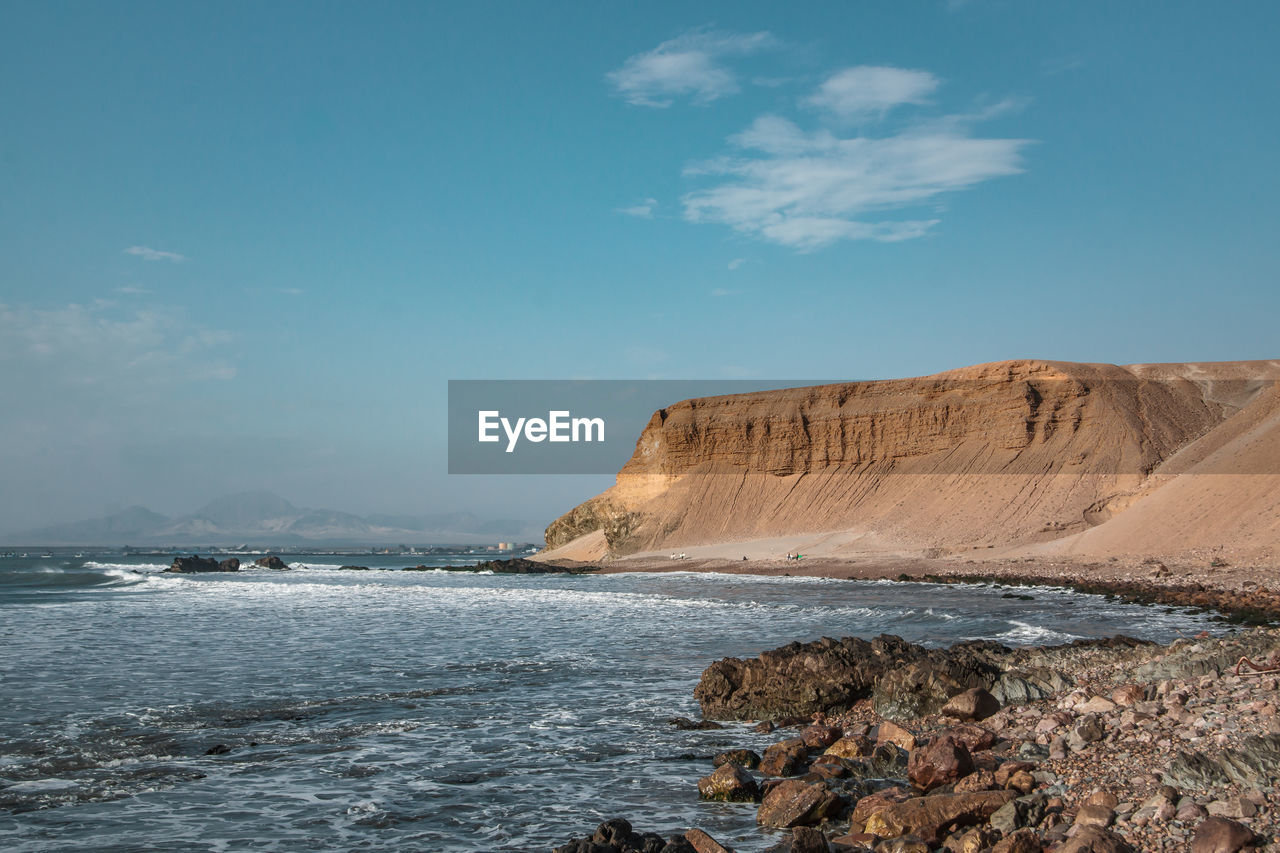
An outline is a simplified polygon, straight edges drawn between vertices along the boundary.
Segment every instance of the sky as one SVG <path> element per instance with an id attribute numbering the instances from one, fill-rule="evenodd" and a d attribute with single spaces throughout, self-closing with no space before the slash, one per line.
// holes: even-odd
<path id="1" fill-rule="evenodd" d="M 610 477 L 448 477 L 443 408 L 449 378 L 891 378 L 1016 357 L 1119 363 L 1277 358 L 1280 93 L 1280 5 L 1262 2 L 1014 2 L 652 3 L 0 2 L 0 41 L 0 532 L 99 515 L 137 503 L 176 516 L 228 492 L 269 488 L 296 504 L 362 513 L 474 511 L 483 517 L 551 518 L 610 484 Z"/>

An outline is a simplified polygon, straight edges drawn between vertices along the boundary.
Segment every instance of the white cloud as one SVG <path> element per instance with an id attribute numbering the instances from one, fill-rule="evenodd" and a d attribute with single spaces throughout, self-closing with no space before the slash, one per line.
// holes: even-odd
<path id="1" fill-rule="evenodd" d="M 710 295 L 714 297 L 725 297 L 736 294 L 735 290 L 723 288 L 715 288 L 710 291 Z"/>
<path id="2" fill-rule="evenodd" d="M 137 256 L 151 262 L 160 261 L 182 262 L 186 260 L 185 256 L 173 252 L 157 250 L 149 247 L 141 246 L 132 246 L 122 251 L 126 254 Z"/>
<path id="3" fill-rule="evenodd" d="M 745 264 L 745 259 L 741 258 L 735 258 L 728 263 L 727 268 L 732 271 L 738 269 L 744 262 Z"/>
<path id="4" fill-rule="evenodd" d="M 766 49 L 776 42 L 768 31 L 749 34 L 727 33 L 702 29 L 692 31 L 662 43 L 652 50 L 629 57 L 621 67 L 606 75 L 618 94 L 634 105 L 664 108 L 670 106 L 675 96 L 690 96 L 696 103 L 705 104 L 740 90 L 736 75 L 720 61 L 726 57 L 748 55 Z"/>
<path id="5" fill-rule="evenodd" d="M 615 209 L 617 212 L 632 216 L 643 218 L 652 218 L 654 211 L 658 205 L 657 199 L 647 198 L 637 205 Z"/>
<path id="6" fill-rule="evenodd" d="M 305 293 L 305 289 L 294 287 L 288 287 L 286 288 L 282 288 L 280 292 L 286 295 L 293 296 L 300 296 Z"/>
<path id="7" fill-rule="evenodd" d="M 923 132 L 913 131 L 882 138 L 841 138 L 825 130 L 809 132 L 778 116 L 763 116 L 729 141 L 743 153 L 687 168 L 687 175 L 720 177 L 720 183 L 683 196 L 685 219 L 697 223 L 722 223 L 746 234 L 802 250 L 812 250 L 840 240 L 868 239 L 888 242 L 919 238 L 938 222 L 937 217 L 890 219 L 885 213 L 934 202 L 939 194 L 966 189 L 989 179 L 1022 172 L 1020 152 L 1029 140 L 973 138 L 962 122 L 943 123 Z"/>
<path id="8" fill-rule="evenodd" d="M 150 309 L 113 312 L 111 303 L 100 301 L 92 305 L 73 304 L 48 310 L 0 304 L 0 369 L 6 376 L 22 377 L 21 386 L 10 389 L 20 400 L 26 392 L 43 401 L 50 397 L 71 401 L 105 397 L 117 401 L 151 389 L 189 382 L 234 379 L 236 369 L 222 354 L 232 339 L 230 333 L 193 326 L 174 312 Z"/>
<path id="9" fill-rule="evenodd" d="M 926 71 L 883 66 L 858 66 L 844 69 L 832 75 L 823 82 L 817 92 L 804 100 L 805 105 L 827 111 L 843 119 L 882 117 L 893 107 L 906 104 L 924 104 L 939 85 L 938 78 Z"/>
<path id="10" fill-rule="evenodd" d="M 134 285 L 127 285 L 116 288 L 115 292 L 128 295 L 142 295 L 147 294 L 151 292 L 144 288 Z"/>

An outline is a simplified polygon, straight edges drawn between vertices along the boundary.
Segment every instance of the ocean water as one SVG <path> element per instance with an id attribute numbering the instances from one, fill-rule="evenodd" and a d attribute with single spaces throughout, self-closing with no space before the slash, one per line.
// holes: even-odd
<path id="1" fill-rule="evenodd" d="M 677 731 L 665 721 L 674 715 L 699 716 L 691 693 L 704 666 L 723 656 L 749 656 L 794 640 L 889 633 L 938 646 L 973 637 L 1032 645 L 1120 633 L 1160 640 L 1221 627 L 1200 614 L 1120 604 L 1058 590 L 1035 590 L 1031 601 L 1002 597 L 1004 589 L 680 573 L 522 576 L 393 571 L 409 562 L 446 562 L 440 558 L 284 556 L 294 570 L 194 576 L 159 575 L 169 559 L 86 554 L 79 557 L 0 557 L 0 849 L 76 851 L 173 850 L 291 850 L 502 851 L 547 850 L 615 815 L 665 835 L 696 825 L 746 852 L 766 846 L 750 805 L 700 803 L 695 786 L 714 753 L 733 746 L 761 749 L 772 740 L 734 724 L 721 731 Z M 337 571 L 341 561 L 374 565 L 374 572 Z"/>

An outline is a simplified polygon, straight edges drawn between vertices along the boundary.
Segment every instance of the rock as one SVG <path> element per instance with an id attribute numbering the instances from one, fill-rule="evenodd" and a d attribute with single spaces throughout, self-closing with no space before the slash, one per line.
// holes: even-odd
<path id="1" fill-rule="evenodd" d="M 865 796 L 856 801 L 850 817 L 850 828 L 856 831 L 863 829 L 870 817 L 896 803 L 903 802 L 909 797 L 902 796 L 900 789 L 887 789 Z"/>
<path id="2" fill-rule="evenodd" d="M 1083 806 L 1078 811 L 1074 823 L 1083 826 L 1095 825 L 1105 828 L 1110 826 L 1115 818 L 1115 812 L 1107 806 L 1099 804 L 1088 804 Z"/>
<path id="3" fill-rule="evenodd" d="M 1253 803 L 1244 797 L 1228 797 L 1223 799 L 1212 801 L 1206 807 L 1209 814 L 1215 816 L 1234 819 L 1253 817 L 1256 813 L 1257 809 Z"/>
<path id="4" fill-rule="evenodd" d="M 1082 805 L 1099 805 L 1107 808 L 1113 810 L 1119 805 L 1119 799 L 1115 794 L 1108 791 L 1098 790 L 1087 796 L 1083 801 Z"/>
<path id="5" fill-rule="evenodd" d="M 1079 720 L 1071 729 L 1066 739 L 1067 746 L 1073 751 L 1078 752 L 1083 750 L 1089 744 L 1102 740 L 1105 735 L 1104 730 L 1096 715 L 1089 715 Z"/>
<path id="6" fill-rule="evenodd" d="M 904 836 L 882 841 L 874 847 L 874 853 L 930 853 L 930 845 L 920 839 L 913 836 Z"/>
<path id="7" fill-rule="evenodd" d="M 1028 774 L 1034 771 L 1036 765 L 1030 762 L 1010 761 L 1002 764 L 995 770 L 994 777 L 997 785 L 1001 787 L 1008 787 L 1011 777 L 1020 772 L 1027 772 Z"/>
<path id="8" fill-rule="evenodd" d="M 1122 707 L 1127 707 L 1132 706 L 1139 702 L 1144 700 L 1145 694 L 1141 687 L 1135 684 L 1127 684 L 1114 689 L 1111 694 L 1111 701 L 1116 705 Z"/>
<path id="9" fill-rule="evenodd" d="M 1043 846 L 1038 835 L 1032 829 L 1021 829 L 999 841 L 992 849 L 992 853 L 1042 853 Z"/>
<path id="10" fill-rule="evenodd" d="M 697 853 L 733 853 L 730 849 L 723 846 L 702 830 L 694 828 L 684 833 L 684 837 Z"/>
<path id="11" fill-rule="evenodd" d="M 1057 853 L 1133 853 L 1133 848 L 1119 836 L 1106 829 L 1096 826 L 1084 826 L 1058 848 Z"/>
<path id="12" fill-rule="evenodd" d="M 339 571 L 370 571 L 369 567 L 357 565 L 344 565 L 339 567 Z"/>
<path id="13" fill-rule="evenodd" d="M 954 785 L 954 793 L 963 793 L 997 789 L 997 785 L 992 771 L 980 769 L 963 778 Z"/>
<path id="14" fill-rule="evenodd" d="M 953 824 L 975 824 L 987 819 L 1006 803 L 1011 801 L 1014 795 L 1006 790 L 959 794 L 942 794 L 915 798 L 892 804 L 872 814 L 866 821 L 865 831 L 883 838 L 894 838 L 907 834 L 913 834 L 930 843 L 936 842 L 942 829 Z"/>
<path id="15" fill-rule="evenodd" d="M 809 751 L 801 738 L 792 738 L 773 744 L 766 749 L 757 768 L 766 776 L 793 776 L 803 771 Z"/>
<path id="16" fill-rule="evenodd" d="M 765 794 L 757 814 L 757 823 L 776 828 L 790 828 L 801 825 L 810 825 L 818 822 L 836 807 L 841 799 L 823 784 L 806 782 L 798 779 L 786 779 L 770 787 Z"/>
<path id="17" fill-rule="evenodd" d="M 990 749 L 997 741 L 995 734 L 983 727 L 971 724 L 962 724 L 948 729 L 943 733 L 953 737 L 964 745 L 971 752 L 978 752 Z"/>
<path id="18" fill-rule="evenodd" d="M 760 788 L 755 779 L 742 767 L 733 763 L 726 763 L 719 767 L 709 775 L 699 780 L 698 785 L 699 794 L 704 799 L 731 802 L 758 802 L 761 798 Z"/>
<path id="19" fill-rule="evenodd" d="M 963 721 L 979 721 L 991 716 L 1000 710 L 1000 703 L 992 694 L 982 687 L 974 687 L 953 696 L 941 707 L 941 713 L 946 716 L 954 717 Z"/>
<path id="20" fill-rule="evenodd" d="M 890 721 L 880 723 L 877 733 L 877 743 L 891 743 L 909 752 L 916 747 L 916 738 L 912 733 L 899 725 Z"/>
<path id="21" fill-rule="evenodd" d="M 986 827 L 975 827 L 965 830 L 957 830 L 944 844 L 944 849 L 949 853 L 982 853 L 991 849 L 999 837 L 998 834 Z"/>
<path id="22" fill-rule="evenodd" d="M 232 558 L 219 562 L 211 558 L 202 558 L 197 555 L 193 555 L 189 557 L 176 557 L 170 567 L 164 570 L 165 573 L 196 573 L 235 572 L 239 571 L 240 561 L 236 558 Z"/>
<path id="23" fill-rule="evenodd" d="M 1275 768 L 1280 765 L 1280 733 L 1246 737 L 1234 748 L 1226 750 L 1216 759 L 1199 752 L 1184 752 L 1174 759 L 1163 774 L 1163 781 L 1180 789 L 1204 789 L 1235 782 L 1246 787 L 1270 784 L 1275 775 Z"/>
<path id="24" fill-rule="evenodd" d="M 815 750 L 823 750 L 840 740 L 843 734 L 841 728 L 818 723 L 809 726 L 800 732 L 800 737 L 806 746 Z"/>
<path id="25" fill-rule="evenodd" d="M 993 696 L 1004 705 L 1023 705 L 1046 698 L 1069 689 L 1072 685 L 1071 680 L 1058 671 L 1047 668 L 1039 668 L 1027 671 L 1005 672 L 990 689 Z"/>
<path id="26" fill-rule="evenodd" d="M 772 718 L 785 715 L 849 710 L 858 700 L 871 698 L 876 712 L 886 719 L 906 719 L 936 711 L 953 695 L 971 687 L 988 686 L 999 677 L 1003 662 L 1016 652 L 996 643 L 978 641 L 957 644 L 949 649 L 927 649 L 894 636 L 883 635 L 870 641 L 851 637 L 790 644 L 748 660 L 728 658 L 712 663 L 703 673 L 694 693 L 706 717 L 720 719 Z"/>
<path id="27" fill-rule="evenodd" d="M 1043 818 L 1045 811 L 1045 797 L 1038 795 L 1031 795 L 1009 800 L 992 814 L 989 821 L 992 828 L 1006 835 L 1013 833 L 1017 829 L 1035 826 Z M 1016 796 L 1012 791 L 1006 791 L 1011 797 Z"/>
<path id="28" fill-rule="evenodd" d="M 792 829 L 791 842 L 791 853 L 830 853 L 830 846 L 824 833 L 814 828 L 799 826 Z"/>
<path id="29" fill-rule="evenodd" d="M 1107 713 L 1115 710 L 1117 706 L 1113 701 L 1101 696 L 1094 696 L 1074 708 L 1076 714 L 1090 714 Z"/>
<path id="30" fill-rule="evenodd" d="M 826 749 L 824 754 L 845 758 L 858 758 L 870 755 L 873 749 L 873 743 L 864 735 L 850 735 L 841 738 L 833 743 Z"/>
<path id="31" fill-rule="evenodd" d="M 1235 821 L 1220 817 L 1209 817 L 1196 828 L 1191 845 L 1191 853 L 1236 853 L 1244 847 L 1253 843 L 1255 835 L 1251 829 Z"/>
<path id="32" fill-rule="evenodd" d="M 618 817 L 601 823 L 593 836 L 576 840 L 554 849 L 553 853 L 698 853 L 682 836 L 675 836 L 665 844 L 660 836 L 653 833 L 637 834 L 629 822 Z"/>
<path id="33" fill-rule="evenodd" d="M 685 717 L 673 717 L 668 720 L 669 724 L 680 730 L 719 730 L 724 728 L 722 724 L 709 720 L 694 721 Z"/>
<path id="34" fill-rule="evenodd" d="M 971 755 L 966 747 L 950 735 L 942 735 L 926 746 L 917 748 L 910 753 L 908 764 L 908 777 L 911 782 L 926 791 L 942 785 L 954 783 L 973 772 L 974 767 Z"/>
<path id="35" fill-rule="evenodd" d="M 269 555 L 264 557 L 259 558 L 254 561 L 254 565 L 263 568 L 278 570 L 286 570 L 290 567 L 279 558 L 273 555 Z"/>
<path id="36" fill-rule="evenodd" d="M 720 753 L 714 756 L 712 762 L 714 767 L 719 767 L 725 764 L 734 764 L 749 769 L 755 769 L 759 765 L 761 758 L 759 754 L 750 749 L 738 749 Z"/>

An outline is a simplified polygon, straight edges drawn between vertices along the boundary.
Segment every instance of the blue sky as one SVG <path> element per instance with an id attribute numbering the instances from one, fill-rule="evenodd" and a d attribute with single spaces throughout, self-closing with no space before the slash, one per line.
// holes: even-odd
<path id="1" fill-rule="evenodd" d="M 0 316 L 2 531 L 140 504 L 179 514 L 222 492 L 268 487 L 299 504 L 361 512 L 472 509 L 482 514 L 548 518 L 607 483 L 607 478 L 446 478 L 442 410 L 448 378 L 883 378 L 1020 356 L 1114 362 L 1276 358 L 1279 65 L 1273 45 L 1280 9 L 1270 3 L 970 3 L 808 3 L 799 11 L 774 3 L 182 3 L 3 3 L 0 31 Z"/>

